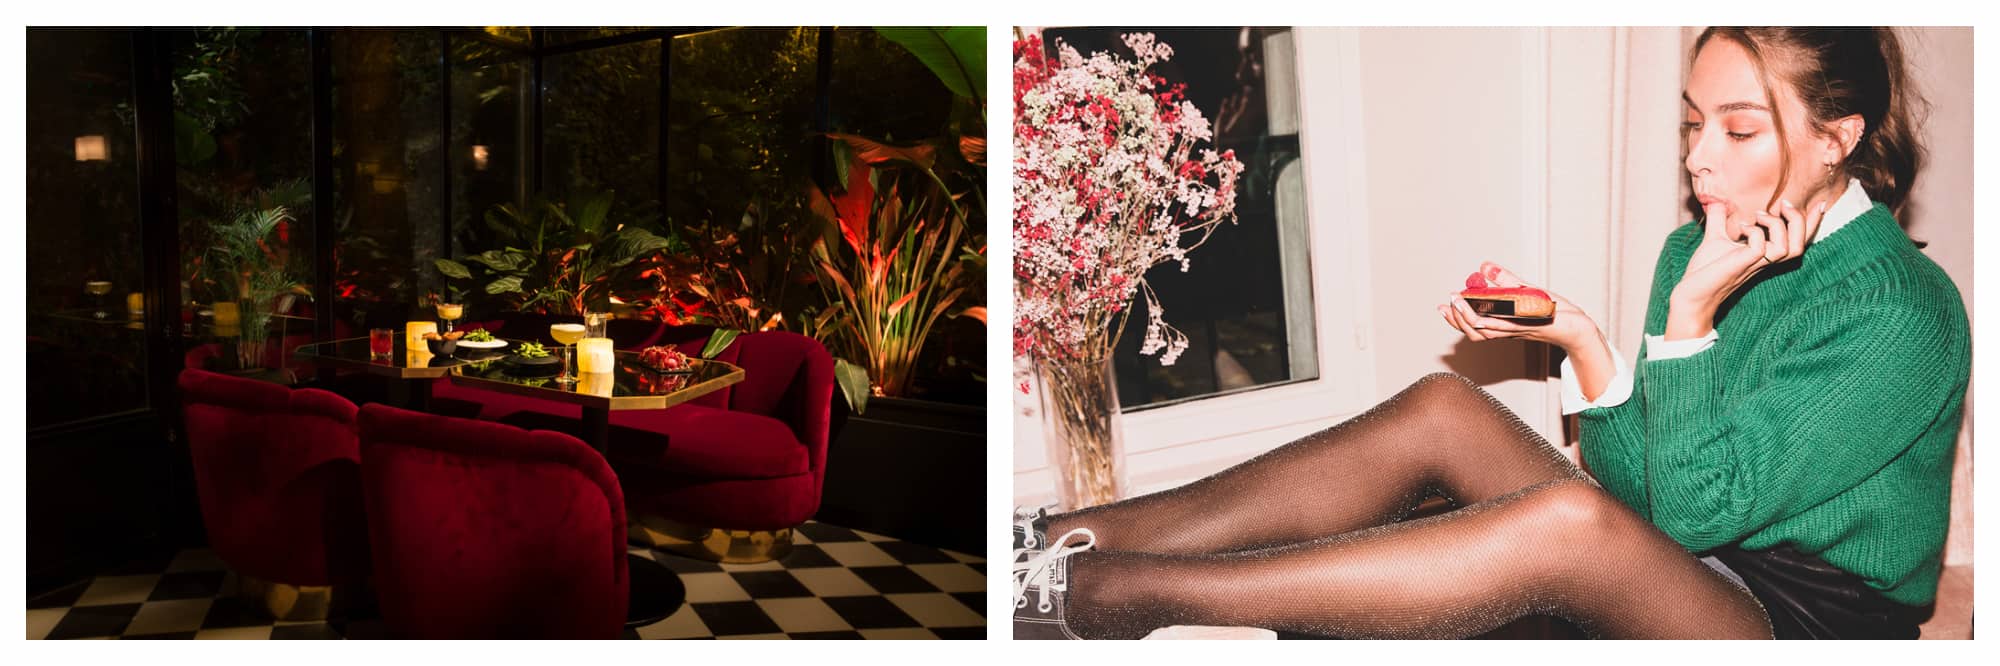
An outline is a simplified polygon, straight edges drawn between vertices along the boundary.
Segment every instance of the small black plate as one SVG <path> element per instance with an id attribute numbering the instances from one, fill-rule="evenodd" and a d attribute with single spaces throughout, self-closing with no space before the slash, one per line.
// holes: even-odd
<path id="1" fill-rule="evenodd" d="M 509 366 L 509 373 L 519 376 L 545 376 L 558 374 L 562 367 L 562 357 L 554 355 L 538 358 L 527 358 L 517 355 L 509 355 L 503 360 Z"/>

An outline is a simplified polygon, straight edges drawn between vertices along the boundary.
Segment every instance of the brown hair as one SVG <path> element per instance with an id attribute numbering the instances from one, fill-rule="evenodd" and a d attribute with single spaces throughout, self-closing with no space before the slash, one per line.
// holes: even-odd
<path id="1" fill-rule="evenodd" d="M 1825 124 L 1858 113 L 1865 124 L 1856 146 L 1829 174 L 1857 178 L 1872 200 L 1884 203 L 1899 215 L 1926 155 L 1916 131 L 1928 103 L 1910 86 L 1899 41 L 1891 28 L 1710 27 L 1695 41 L 1695 55 L 1712 38 L 1726 39 L 1744 48 L 1758 71 L 1769 106 L 1778 108 L 1772 82 L 1776 79 L 1790 86 L 1807 111 L 1808 130 L 1821 135 Z M 1771 204 L 1782 194 L 1790 174 L 1790 149 L 1781 151 L 1781 177 Z M 1774 112 L 1772 121 L 1781 145 L 1789 146 L 1783 120 Z"/>

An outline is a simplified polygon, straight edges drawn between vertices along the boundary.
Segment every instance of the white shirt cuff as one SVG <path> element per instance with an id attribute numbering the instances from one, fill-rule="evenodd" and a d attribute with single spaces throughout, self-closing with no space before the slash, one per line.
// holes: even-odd
<path id="1" fill-rule="evenodd" d="M 1610 341 L 1606 339 L 1605 343 L 1614 364 L 1615 374 L 1603 394 L 1593 401 L 1584 396 L 1571 361 L 1567 356 L 1560 365 L 1562 414 L 1566 416 L 1578 413 L 1590 408 L 1603 407 L 1614 407 L 1628 401 L 1633 388 L 1633 379 L 1629 364 Z"/>
<path id="2" fill-rule="evenodd" d="M 1719 339 L 1717 331 L 1711 327 L 1710 333 L 1698 338 L 1673 341 L 1667 341 L 1663 336 L 1645 335 L 1649 360 L 1665 360 L 1690 357 L 1702 352 L 1715 344 Z"/>

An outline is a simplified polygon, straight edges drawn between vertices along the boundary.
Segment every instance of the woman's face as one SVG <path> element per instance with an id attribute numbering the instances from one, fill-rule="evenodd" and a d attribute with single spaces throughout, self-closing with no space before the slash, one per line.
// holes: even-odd
<path id="1" fill-rule="evenodd" d="M 1772 86 L 1778 113 L 1782 114 L 1791 145 L 1781 145 L 1754 62 L 1740 44 L 1726 39 L 1712 39 L 1704 45 L 1694 61 L 1684 95 L 1683 131 L 1686 154 L 1685 166 L 1690 175 L 1692 188 L 1704 207 L 1717 200 L 1727 205 L 1726 229 L 1730 239 L 1742 238 L 1742 230 L 1760 210 L 1777 216 L 1779 206 L 1772 197 L 1781 179 L 1782 151 L 1791 151 L 1791 173 L 1783 196 L 1803 211 L 1826 182 L 1826 140 L 1816 140 L 1807 127 L 1804 105 L 1782 84 Z"/>

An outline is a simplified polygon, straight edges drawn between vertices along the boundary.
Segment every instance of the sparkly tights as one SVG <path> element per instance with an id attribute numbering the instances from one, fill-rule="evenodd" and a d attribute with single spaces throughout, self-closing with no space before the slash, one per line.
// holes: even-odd
<path id="1" fill-rule="evenodd" d="M 1478 635 L 1529 614 L 1562 617 L 1595 636 L 1622 638 L 1768 638 L 1772 633 L 1762 605 L 1599 487 L 1479 386 L 1458 375 L 1440 373 L 1425 377 L 1362 415 L 1180 488 L 1051 517 L 1047 533 L 1053 537 L 1082 526 L 1098 535 L 1095 550 L 1072 555 L 1066 613 L 1071 629 L 1088 638 L 1139 638 L 1160 627 L 1176 625 L 1247 626 L 1346 638 L 1459 638 Z M 1458 508 L 1440 515 L 1405 521 L 1427 495 L 1442 495 Z"/>

